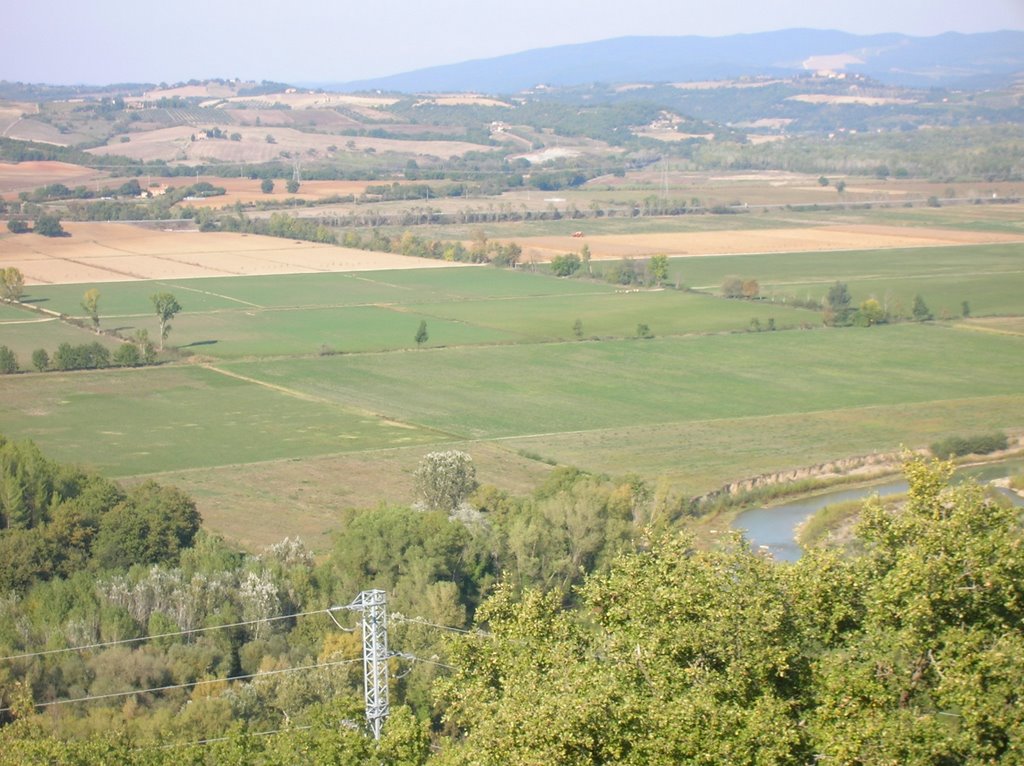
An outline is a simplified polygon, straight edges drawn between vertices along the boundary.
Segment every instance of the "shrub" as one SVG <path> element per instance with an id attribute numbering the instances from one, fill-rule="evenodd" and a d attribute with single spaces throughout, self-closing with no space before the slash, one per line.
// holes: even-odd
<path id="1" fill-rule="evenodd" d="M 44 348 L 39 348 L 34 351 L 32 355 L 32 363 L 37 371 L 42 372 L 48 368 L 50 362 L 48 353 Z"/>
<path id="2" fill-rule="evenodd" d="M 414 474 L 417 498 L 427 509 L 449 511 L 456 508 L 477 486 L 475 468 L 471 456 L 464 452 L 453 450 L 439 452 L 431 452 L 424 457 Z"/>
<path id="3" fill-rule="evenodd" d="M 65 371 L 83 369 L 93 369 L 109 367 L 111 362 L 110 351 L 98 342 L 73 346 L 68 343 L 61 343 L 53 358 L 54 367 L 58 370 Z"/>
<path id="4" fill-rule="evenodd" d="M 986 454 L 1006 449 L 1008 445 L 1007 435 L 999 432 L 989 434 L 968 436 L 952 436 L 931 445 L 930 450 L 934 456 L 943 459 L 971 454 Z"/>
<path id="5" fill-rule="evenodd" d="M 573 253 L 558 255 L 553 258 L 550 265 L 552 275 L 559 277 L 566 277 L 571 276 L 578 271 L 581 265 L 581 260 L 579 256 Z"/>
<path id="6" fill-rule="evenodd" d="M 113 355 L 113 363 L 118 366 L 125 367 L 134 367 L 142 365 L 142 355 L 137 346 L 132 343 L 125 343 L 116 349 Z"/>

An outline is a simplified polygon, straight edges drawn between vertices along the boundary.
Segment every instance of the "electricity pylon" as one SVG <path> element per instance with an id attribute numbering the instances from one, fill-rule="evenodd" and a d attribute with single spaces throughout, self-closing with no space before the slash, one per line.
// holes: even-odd
<path id="1" fill-rule="evenodd" d="M 380 739 L 382 727 L 389 713 L 387 612 L 385 590 L 370 590 L 361 592 L 348 608 L 362 612 L 362 625 L 365 711 L 368 725 L 375 739 Z"/>

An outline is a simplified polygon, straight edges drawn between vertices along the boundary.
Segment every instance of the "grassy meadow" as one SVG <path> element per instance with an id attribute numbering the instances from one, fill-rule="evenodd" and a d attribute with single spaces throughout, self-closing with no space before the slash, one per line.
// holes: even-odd
<path id="1" fill-rule="evenodd" d="M 682 258 L 671 261 L 674 279 L 708 291 L 624 290 L 600 282 L 482 268 L 223 278 L 98 285 L 103 326 L 129 333 L 140 327 L 157 332 L 149 295 L 172 291 L 182 305 L 168 341 L 187 355 L 184 363 L 128 370 L 13 375 L 0 378 L 0 432 L 11 438 L 31 438 L 55 459 L 86 464 L 123 480 L 156 474 L 195 494 L 209 526 L 254 547 L 299 531 L 317 546 L 339 507 L 411 500 L 413 470 L 424 452 L 450 445 L 473 453 L 481 480 L 525 492 L 556 462 L 612 474 L 635 472 L 650 480 L 665 479 L 678 494 L 698 495 L 737 478 L 853 455 L 921 446 L 953 433 L 1024 429 L 1024 336 L 1020 324 L 1024 247 L 1019 244 L 897 250 Z M 823 328 L 820 313 L 789 306 L 790 297 L 822 297 L 835 280 L 847 281 L 856 303 L 872 295 L 907 308 L 919 292 L 935 314 L 959 315 L 962 300 L 970 303 L 972 319 L 863 328 Z M 25 369 L 33 348 L 94 341 L 94 333 L 10 307 L 0 307 L 0 342 L 15 349 Z M 27 299 L 49 309 L 79 316 L 84 285 L 30 287 Z M 729 274 L 761 281 L 762 301 L 726 300 L 714 294 Z M 420 321 L 427 321 L 430 339 L 419 349 L 413 338 Z M 747 332 L 754 318 L 778 332 Z M 654 338 L 635 338 L 640 323 L 648 325 Z"/>

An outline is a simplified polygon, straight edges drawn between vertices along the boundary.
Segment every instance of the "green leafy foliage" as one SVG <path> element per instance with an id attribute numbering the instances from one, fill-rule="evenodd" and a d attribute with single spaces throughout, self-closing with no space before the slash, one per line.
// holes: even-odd
<path id="1" fill-rule="evenodd" d="M 18 362 L 15 354 L 10 348 L 5 345 L 0 345 L 0 374 L 11 374 L 18 371 Z"/>
<path id="2" fill-rule="evenodd" d="M 162 349 L 171 329 L 171 320 L 183 309 L 180 305 L 173 294 L 166 292 L 161 292 L 151 295 L 151 301 L 159 321 L 160 345 L 160 349 Z"/>
<path id="3" fill-rule="evenodd" d="M 574 253 L 556 255 L 551 261 L 550 266 L 551 272 L 554 276 L 561 277 L 568 277 L 573 275 L 580 269 L 582 262 L 579 256 Z"/>
<path id="4" fill-rule="evenodd" d="M 551 596 L 529 590 L 518 601 L 504 588 L 478 610 L 477 619 L 487 624 L 490 635 L 459 638 L 452 652 L 457 670 L 438 687 L 455 735 L 445 743 L 441 763 L 735 763 L 806 763 L 816 758 L 841 763 L 982 763 L 1014 758 L 1022 719 L 1014 680 L 1022 677 L 1024 566 L 1018 513 L 989 503 L 976 485 L 947 486 L 950 467 L 911 458 L 905 467 L 910 489 L 907 507 L 895 514 L 874 503 L 866 513 L 859 533 L 866 552 L 852 559 L 817 551 L 791 566 L 774 564 L 732 538 L 713 551 L 696 550 L 684 536 L 661 535 L 617 559 L 606 574 L 592 575 L 582 590 L 581 612 L 572 620 Z"/>
<path id="5" fill-rule="evenodd" d="M 0 537 L 5 596 L 0 602 L 0 653 L 31 652 L 4 667 L 3 705 L 11 712 L 0 732 L 0 763 L 67 762 L 216 763 L 295 762 L 414 764 L 673 764 L 693 762 L 748 764 L 813 762 L 920 764 L 1014 762 L 1021 723 L 1018 682 L 1024 669 L 1024 567 L 1018 511 L 991 503 L 975 484 L 947 485 L 953 465 L 909 458 L 904 469 L 910 486 L 905 506 L 894 510 L 874 501 L 863 511 L 856 554 L 819 550 L 788 566 L 756 554 L 738 537 L 727 536 L 707 550 L 670 528 L 663 502 L 637 479 L 610 481 L 560 467 L 529 497 L 514 498 L 490 486 L 473 494 L 474 517 L 402 508 L 346 511 L 331 554 L 319 567 L 301 541 L 287 540 L 252 556 L 199 532 L 193 503 L 178 491 L 148 482 L 126 491 L 104 480 L 49 462 L 30 443 L 1 443 L 5 522 Z M 359 662 L 293 674 L 294 666 L 359 658 L 360 641 L 315 613 L 283 620 L 266 619 L 344 602 L 371 586 L 387 590 L 392 611 L 391 639 L 405 656 L 440 657 L 440 663 L 418 663 L 394 680 L 392 714 L 378 743 L 360 732 Z M 167 689 L 34 714 L 32 703 L 160 686 Z M 35 656 L 30 649 L 147 637 L 151 640 L 86 652 Z M 437 626 L 465 627 L 472 618 L 483 630 L 453 634 Z M 16 573 L 41 566 L 17 584 Z"/>
<path id="6" fill-rule="evenodd" d="M 477 486 L 475 466 L 470 455 L 457 449 L 448 451 L 428 453 L 421 461 L 414 475 L 417 499 L 427 508 L 433 510 L 451 511 L 457 508 Z M 425 322 L 420 330 L 425 333 Z"/>
<path id="7" fill-rule="evenodd" d="M 1008 445 L 1008 438 L 1003 432 L 968 436 L 952 436 L 932 444 L 929 449 L 933 455 L 940 459 L 947 459 L 972 454 L 987 454 L 1007 449 Z"/>
<path id="8" fill-rule="evenodd" d="M 5 267 L 0 270 L 0 289 L 4 298 L 13 301 L 18 301 L 22 297 L 24 290 L 24 277 L 21 271 L 15 267 Z"/>

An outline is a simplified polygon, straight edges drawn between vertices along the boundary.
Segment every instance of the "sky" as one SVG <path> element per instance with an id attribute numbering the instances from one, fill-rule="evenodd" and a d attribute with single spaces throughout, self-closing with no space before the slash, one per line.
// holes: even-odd
<path id="1" fill-rule="evenodd" d="M 925 37 L 950 31 L 969 33 L 1024 28 L 1024 0 L 694 0 L 402 0 L 360 4 L 347 0 L 211 0 L 197 3 L 162 0 L 34 0 L 6 3 L 0 16 L 0 80 L 57 84 L 170 83 L 209 78 L 235 78 L 295 83 L 352 81 L 555 45 L 594 41 L 628 35 L 692 35 L 719 36 L 793 28 L 836 29 L 861 34 L 895 32 Z"/>

